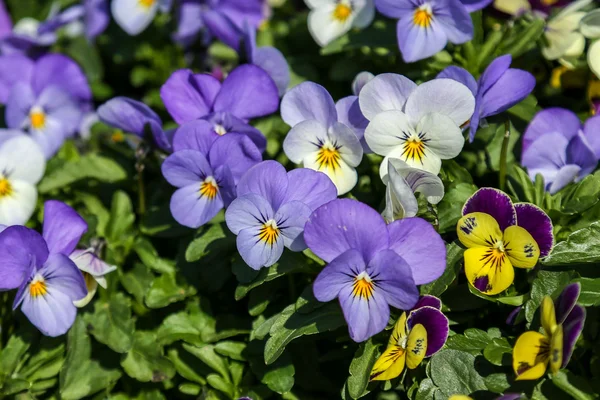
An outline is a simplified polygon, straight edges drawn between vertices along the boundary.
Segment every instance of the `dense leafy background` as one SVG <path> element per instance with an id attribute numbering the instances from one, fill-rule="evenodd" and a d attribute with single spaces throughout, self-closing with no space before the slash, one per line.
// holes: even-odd
<path id="1" fill-rule="evenodd" d="M 431 59 L 411 65 L 402 64 L 395 38 L 395 23 L 379 16 L 369 29 L 350 33 L 321 50 L 309 36 L 302 1 L 288 1 L 276 9 L 272 20 L 258 35 L 259 44 L 276 46 L 285 54 L 292 72 L 292 85 L 308 79 L 324 85 L 336 99 L 350 94 L 350 82 L 359 71 L 401 73 L 417 81 L 428 80 L 450 64 L 463 66 L 476 76 L 498 55 L 510 52 L 515 58 L 513 65 L 533 72 L 539 80 L 534 96 L 489 122 L 456 160 L 444 162 L 442 174 L 447 196 L 436 208 L 422 203 L 420 215 L 433 223 L 448 243 L 448 267 L 442 278 L 421 288 L 421 292 L 441 297 L 453 331 L 444 350 L 401 378 L 387 383 L 368 383 L 368 375 L 387 338 L 389 330 L 359 345 L 351 341 L 337 302 L 322 304 L 312 297 L 311 282 L 325 264 L 309 252 L 285 254 L 275 266 L 257 271 L 250 270 L 236 253 L 234 236 L 227 230 L 222 214 L 197 231 L 181 227 L 171 218 L 168 206 L 172 188 L 161 178 L 159 166 L 165 154 L 151 153 L 142 161 L 144 168 L 140 181 L 134 151 L 125 143 L 112 141 L 113 130 L 98 123 L 89 141 L 69 141 L 49 165 L 40 186 L 40 203 L 51 198 L 68 202 L 84 216 L 90 228 L 82 244 L 105 243 L 103 258 L 119 268 L 108 276 L 108 290 L 100 290 L 93 302 L 82 310 L 67 336 L 54 339 L 42 337 L 20 312 L 10 311 L 14 293 L 0 293 L 0 397 L 24 399 L 42 398 L 63 399 L 234 399 L 244 394 L 256 399 L 354 399 L 364 396 L 375 399 L 445 399 L 453 393 L 469 394 L 478 399 L 493 398 L 504 392 L 522 392 L 534 399 L 596 398 L 600 392 L 600 348 L 598 344 L 600 292 L 600 171 L 552 196 L 544 192 L 541 179 L 532 183 L 518 163 L 520 135 L 537 110 L 550 105 L 564 105 L 585 117 L 590 113 L 584 92 L 589 76 L 587 69 L 575 70 L 575 83 L 557 89 L 548 83 L 554 65 L 542 59 L 537 45 L 543 30 L 542 21 L 521 19 L 509 24 L 492 12 L 473 14 L 477 32 L 473 41 L 462 46 L 451 46 Z M 455 228 L 463 202 L 480 186 L 503 186 L 515 201 L 529 201 L 545 209 L 554 220 L 558 246 L 533 272 L 517 271 L 515 285 L 504 295 L 489 298 L 471 291 L 461 271 L 463 250 L 456 242 Z M 82 39 L 61 38 L 52 50 L 70 55 L 82 65 L 90 81 L 98 105 L 116 94 L 143 100 L 169 121 L 157 91 L 173 70 L 187 66 L 205 72 L 217 65 L 229 69 L 241 62 L 234 51 L 217 42 L 206 48 L 197 45 L 186 53 L 169 39 L 176 22 L 168 15 L 159 15 L 151 27 L 138 37 L 130 37 L 113 23 L 93 46 Z M 511 366 L 511 350 L 517 336 L 528 328 L 539 328 L 538 308 L 544 294 L 556 295 L 573 280 L 582 283 L 580 303 L 587 307 L 587 323 L 568 369 L 553 377 L 531 382 L 515 382 Z M 351 195 L 375 208 L 381 208 L 384 188 L 377 174 L 380 157 L 368 155 L 359 167 L 360 182 Z M 255 122 L 269 140 L 266 156 L 292 168 L 280 146 L 288 128 L 276 114 Z M 50 1 L 7 0 L 14 21 L 29 15 L 43 20 L 50 6 Z M 500 180 L 501 150 L 507 124 L 510 130 L 506 183 Z M 522 306 L 514 327 L 503 322 L 516 306 Z M 41 214 L 30 225 L 39 229 Z"/>

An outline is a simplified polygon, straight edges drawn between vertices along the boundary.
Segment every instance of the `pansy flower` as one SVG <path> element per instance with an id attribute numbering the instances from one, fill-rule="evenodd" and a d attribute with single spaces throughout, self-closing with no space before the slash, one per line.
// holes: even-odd
<path id="1" fill-rule="evenodd" d="M 432 56 L 444 49 L 448 41 L 454 44 L 460 44 L 470 41 L 473 37 L 473 24 L 467 8 L 458 0 L 375 0 L 375 4 L 379 12 L 390 18 L 398 19 L 397 28 L 397 37 L 401 54 L 405 62 L 412 62 L 424 59 Z"/>
<path id="2" fill-rule="evenodd" d="M 42 150 L 34 140 L 18 131 L 12 131 L 0 130 L 0 224 L 7 225 L 24 225 L 31 217 L 35 209 L 37 201 L 37 191 L 36 186 L 45 173 L 46 161 Z"/>
<path id="3" fill-rule="evenodd" d="M 575 344 L 583 329 L 586 315 L 585 308 L 576 304 L 581 288 L 579 282 L 567 286 L 554 303 L 550 296 L 545 296 L 541 305 L 541 322 L 544 333 L 529 330 L 518 337 L 513 350 L 513 368 L 518 380 L 535 380 L 544 375 L 549 365 L 551 372 L 555 374 L 567 365 L 573 352 Z"/>
<path id="4" fill-rule="evenodd" d="M 205 133 L 212 135 L 213 140 L 228 133 L 240 133 L 249 136 L 262 153 L 266 147 L 266 139 L 261 132 L 247 123 L 251 119 L 268 115 L 277 110 L 279 103 L 279 97 L 277 87 L 266 71 L 255 65 L 244 64 L 234 69 L 222 83 L 209 74 L 195 74 L 188 70 L 179 70 L 174 72 L 161 88 L 160 93 L 167 110 L 176 122 L 183 125 L 180 129 L 198 129 L 199 125 L 195 123 L 193 128 L 184 127 L 186 123 L 201 119 L 210 122 L 207 128 Z"/>
<path id="5" fill-rule="evenodd" d="M 550 193 L 554 194 L 571 182 L 577 182 L 595 170 L 600 156 L 600 136 L 596 135 L 600 127 L 600 115 L 589 118 L 583 126 L 576 114 L 569 110 L 560 108 L 550 108 L 541 111 L 535 116 L 527 128 L 523 137 L 522 163 L 528 170 L 530 178 L 534 181 L 537 174 L 542 174 L 547 189 Z"/>
<path id="6" fill-rule="evenodd" d="M 162 165 L 162 173 L 166 180 L 172 185 L 178 188 L 171 198 L 170 207 L 174 219 L 182 225 L 193 228 L 198 228 L 212 219 L 220 210 L 229 205 L 236 195 L 235 187 L 241 176 L 251 167 L 262 160 L 261 154 L 249 138 L 241 134 L 232 133 L 219 138 L 213 142 L 207 153 L 191 149 L 177 151 L 168 157 Z"/>
<path id="7" fill-rule="evenodd" d="M 105 275 L 116 270 L 117 266 L 110 265 L 97 256 L 94 248 L 84 249 L 75 249 L 69 256 L 70 258 L 80 270 L 83 274 L 88 294 L 81 300 L 73 301 L 77 308 L 81 308 L 88 304 L 96 294 L 98 286 L 106 289 L 108 284 Z"/>
<path id="8" fill-rule="evenodd" d="M 83 32 L 88 40 L 93 40 L 106 29 L 110 21 L 109 7 L 108 0 L 84 0 L 80 3 L 67 8 L 41 24 L 38 29 L 39 33 L 52 32 L 64 26 L 71 34 Z"/>
<path id="9" fill-rule="evenodd" d="M 446 250 L 443 240 L 429 223 L 419 218 L 409 218 L 396 221 L 388 225 L 377 211 L 364 204 L 352 199 L 336 199 L 318 208 L 310 217 L 304 228 L 304 238 L 308 246 L 315 254 L 328 263 L 317 277 L 313 285 L 313 292 L 318 301 L 325 302 L 338 298 L 349 329 L 350 337 L 357 342 L 361 342 L 382 331 L 389 321 L 390 306 L 405 310 L 411 310 L 419 300 L 418 285 L 430 282 L 440 277 L 446 267 Z"/>
<path id="10" fill-rule="evenodd" d="M 477 83 L 469 72 L 462 68 L 454 66 L 448 67 L 439 74 L 437 78 L 446 78 L 456 80 L 469 88 L 475 97 L 476 101 L 474 113 L 470 120 L 470 127 L 469 140 L 473 141 L 481 120 L 487 117 L 496 115 L 507 110 L 522 101 L 533 91 L 536 82 L 534 76 L 527 71 L 511 68 L 512 57 L 508 54 L 497 58 L 488 66 Z"/>
<path id="11" fill-rule="evenodd" d="M 554 240 L 552 222 L 543 210 L 529 203 L 513 203 L 505 193 L 492 188 L 482 188 L 466 201 L 462 211 L 463 216 L 457 224 L 458 239 L 467 247 L 464 256 L 466 277 L 474 288 L 487 295 L 499 294 L 510 286 L 514 280 L 514 267 L 530 269 L 536 265 L 539 258 L 547 256 L 553 247 Z"/>
<path id="12" fill-rule="evenodd" d="M 97 113 L 100 120 L 106 124 L 117 129 L 130 133 L 142 138 L 146 135 L 146 128 L 148 127 L 157 146 L 163 150 L 168 151 L 171 149 L 171 145 L 168 134 L 162 128 L 162 121 L 158 115 L 144 103 L 124 97 L 116 97 L 103 104 L 98 108 Z"/>
<path id="13" fill-rule="evenodd" d="M 422 169 L 436 175 L 440 172 L 442 160 L 457 157 L 464 145 L 464 138 L 460 127 L 472 117 L 475 106 L 475 98 L 467 86 L 450 79 L 435 79 L 418 86 L 404 76 L 395 74 L 383 74 L 376 77 L 364 86 L 359 96 L 360 107 L 366 118 L 370 120 L 365 132 L 366 142 L 374 152 L 385 157 L 380 167 L 380 174 L 383 178 L 387 174 L 388 160 L 392 158 L 400 159 L 412 167 Z"/>
<path id="14" fill-rule="evenodd" d="M 544 30 L 542 54 L 547 60 L 556 60 L 560 59 L 562 63 L 567 64 L 566 59 L 575 59 L 582 55 L 585 49 L 586 43 L 584 35 L 580 31 L 580 24 L 586 12 L 580 10 L 593 2 L 591 0 L 580 0 L 574 2 L 566 7 L 548 21 Z"/>
<path id="15" fill-rule="evenodd" d="M 277 161 L 265 161 L 253 167 L 244 174 L 237 186 L 237 197 L 229 206 L 225 216 L 228 227 L 237 237 L 237 248 L 242 258 L 251 268 L 256 269 L 273 265 L 281 256 L 285 246 L 293 251 L 301 251 L 307 248 L 303 238 L 304 226 L 310 215 L 315 209 L 337 197 L 337 191 L 330 179 L 322 173 L 307 169 L 298 169 L 288 172 Z"/>
<path id="16" fill-rule="evenodd" d="M 365 85 L 375 77 L 371 72 L 360 72 L 355 78 L 352 83 L 352 89 L 353 95 L 345 97 L 337 101 L 335 105 L 338 117 L 338 121 L 353 129 L 355 134 L 360 140 L 365 153 L 371 153 L 371 152 L 364 138 L 364 132 L 369 122 L 364 116 L 360 108 L 359 97 L 360 92 Z"/>
<path id="17" fill-rule="evenodd" d="M 111 12 L 116 23 L 128 34 L 132 36 L 136 36 L 148 27 L 156 15 L 157 11 L 166 12 L 169 10 L 172 0 L 112 0 L 111 5 Z"/>
<path id="18" fill-rule="evenodd" d="M 430 357 L 441 349 L 447 340 L 449 329 L 449 321 L 441 311 L 441 302 L 438 298 L 431 296 L 423 296 L 411 311 L 402 313 L 395 325 L 386 349 L 375 363 L 370 375 L 370 380 L 390 380 L 399 376 L 405 368 L 414 369 L 422 362 L 425 357 Z"/>
<path id="19" fill-rule="evenodd" d="M 305 0 L 305 2 L 311 10 L 308 17 L 308 28 L 314 40 L 322 47 L 328 44 L 346 33 L 352 28 L 362 29 L 370 25 L 374 17 L 375 11 L 373 0 Z"/>
<path id="20" fill-rule="evenodd" d="M 430 204 L 436 204 L 440 202 L 444 195 L 444 187 L 443 183 L 439 177 L 426 171 L 411 167 L 401 160 L 397 159 L 389 159 L 388 174 L 383 177 L 383 181 L 386 186 L 385 204 L 385 208 L 382 215 L 388 223 L 398 219 L 416 216 L 418 211 L 418 203 L 414 193 L 421 192 Z"/>
<path id="21" fill-rule="evenodd" d="M 1 1 L 0 4 L 0 41 L 0 53 L 5 55 L 14 54 L 27 54 L 32 56 L 37 55 L 42 51 L 56 42 L 57 36 L 55 30 L 42 30 L 43 23 L 33 18 L 29 17 L 22 18 L 13 25 L 10 15 L 6 10 Z M 58 12 L 58 5 L 52 5 L 46 20 L 52 20 Z"/>
<path id="22" fill-rule="evenodd" d="M 283 146 L 284 152 L 291 161 L 304 167 L 325 173 L 335 184 L 340 195 L 347 193 L 356 185 L 358 177 L 355 167 L 360 164 L 363 154 L 363 150 L 359 140 L 352 129 L 338 121 L 338 116 L 334 101 L 325 88 L 313 82 L 304 82 L 290 90 L 282 99 L 281 108 L 282 119 L 292 128 L 284 139 Z"/>

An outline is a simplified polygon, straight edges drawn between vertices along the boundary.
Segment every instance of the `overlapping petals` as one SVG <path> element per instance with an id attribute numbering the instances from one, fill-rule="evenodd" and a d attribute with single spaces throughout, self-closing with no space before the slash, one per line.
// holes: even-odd
<path id="1" fill-rule="evenodd" d="M 352 27 L 362 29 L 370 25 L 374 17 L 375 11 L 373 0 L 305 0 L 305 2 L 311 10 L 308 17 L 308 27 L 311 34 L 315 41 L 322 47 L 348 32 Z"/>

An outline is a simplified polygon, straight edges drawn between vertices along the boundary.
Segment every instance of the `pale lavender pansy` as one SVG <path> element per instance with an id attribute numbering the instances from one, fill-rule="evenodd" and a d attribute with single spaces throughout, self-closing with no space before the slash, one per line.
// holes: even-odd
<path id="1" fill-rule="evenodd" d="M 336 198 L 337 194 L 336 188 L 328 177 L 322 173 L 307 169 L 296 169 L 287 173 L 283 166 L 275 161 L 264 161 L 251 168 L 241 179 L 237 187 L 237 197 L 228 208 L 225 216 L 228 227 L 237 237 L 237 248 L 244 261 L 253 269 L 271 266 L 279 260 L 285 247 L 293 251 L 301 251 L 307 248 L 303 238 L 304 226 L 310 215 L 316 208 Z"/>
<path id="2" fill-rule="evenodd" d="M 308 28 L 314 40 L 322 47 L 343 35 L 353 28 L 362 29 L 370 25 L 373 20 L 375 13 L 375 8 L 372 0 L 305 0 L 306 5 L 310 8 L 308 19 Z"/>
<path id="3" fill-rule="evenodd" d="M 248 124 L 250 119 L 268 115 L 277 110 L 279 103 L 279 99 L 277 87 L 266 71 L 255 65 L 244 64 L 238 67 L 231 72 L 222 84 L 213 76 L 206 74 L 195 74 L 188 70 L 179 70 L 173 73 L 167 81 L 161 88 L 161 97 L 168 111 L 175 121 L 183 126 L 189 122 L 201 119 L 208 121 L 211 125 L 197 124 L 191 129 L 196 130 L 207 127 L 205 134 L 211 135 L 215 139 L 228 133 L 240 133 L 249 136 L 259 149 L 263 152 L 266 147 L 266 139 L 259 131 Z"/>
<path id="4" fill-rule="evenodd" d="M 400 51 L 405 62 L 412 62 L 424 59 L 432 56 L 444 49 L 448 41 L 454 44 L 462 44 L 472 39 L 474 30 L 471 18 L 467 9 L 459 0 L 375 0 L 375 4 L 379 12 L 388 17 L 398 19 L 397 30 L 397 35 Z"/>
<path id="5" fill-rule="evenodd" d="M 326 302 L 338 298 L 349 328 L 350 337 L 355 341 L 361 342 L 378 333 L 386 327 L 390 314 L 389 305 L 404 310 L 411 310 L 419 300 L 417 285 L 428 283 L 438 278 L 445 270 L 446 252 L 444 242 L 430 224 L 419 218 L 410 218 L 399 220 L 387 225 L 382 217 L 372 208 L 355 200 L 347 199 L 338 199 L 319 207 L 310 217 L 304 228 L 304 239 L 311 250 L 328 263 L 315 280 L 313 287 L 314 294 L 319 301 Z"/>
<path id="6" fill-rule="evenodd" d="M 339 121 L 334 101 L 325 88 L 313 82 L 304 82 L 287 92 L 282 99 L 281 108 L 281 114 L 284 121 L 292 128 L 284 139 L 283 146 L 284 152 L 291 161 L 304 167 L 325 173 L 335 184 L 340 195 L 347 193 L 356 185 L 358 178 L 355 168 L 360 164 L 363 154 L 363 149 L 358 138 L 352 129 Z"/>
<path id="7" fill-rule="evenodd" d="M 371 152 L 364 138 L 364 132 L 369 122 L 362 113 L 359 102 L 359 94 L 362 89 L 368 82 L 372 80 L 375 76 L 369 72 L 364 71 L 358 74 L 352 82 L 352 89 L 353 95 L 345 97 L 337 101 L 335 105 L 338 116 L 338 121 L 353 129 L 355 134 L 360 140 L 365 153 L 371 153 Z"/>
<path id="8" fill-rule="evenodd" d="M 481 120 L 487 117 L 496 115 L 507 110 L 522 101 L 533 91 L 536 81 L 534 76 L 527 71 L 511 68 L 512 57 L 508 54 L 497 58 L 487 67 L 477 83 L 469 72 L 462 68 L 454 66 L 447 67 L 436 77 L 456 80 L 469 88 L 475 97 L 476 101 L 474 113 L 469 122 L 469 140 L 473 141 Z"/>
<path id="9" fill-rule="evenodd" d="M 522 163 L 528 170 L 530 178 L 534 180 L 537 174 L 542 174 L 547 190 L 552 194 L 557 192 L 571 182 L 577 182 L 595 170 L 600 156 L 600 136 L 596 134 L 600 126 L 600 116 L 595 116 L 587 120 L 583 126 L 577 116 L 569 110 L 560 108 L 550 108 L 541 111 L 534 117 L 524 134 L 523 139 Z"/>

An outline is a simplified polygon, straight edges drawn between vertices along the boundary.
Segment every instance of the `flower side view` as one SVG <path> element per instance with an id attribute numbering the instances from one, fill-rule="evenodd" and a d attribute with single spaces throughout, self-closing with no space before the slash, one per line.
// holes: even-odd
<path id="1" fill-rule="evenodd" d="M 369 148 L 364 138 L 364 132 L 369 122 L 364 116 L 360 108 L 359 97 L 360 92 L 365 85 L 375 77 L 372 73 L 364 71 L 356 75 L 356 76 L 352 83 L 352 89 L 353 95 L 342 98 L 335 103 L 335 105 L 338 117 L 338 121 L 353 129 L 355 134 L 360 140 L 362 146 L 365 153 L 369 153 L 373 152 Z"/>
<path id="2" fill-rule="evenodd" d="M 371 24 L 375 14 L 375 10 L 373 0 L 305 0 L 306 5 L 311 9 L 308 18 L 308 27 L 312 36 L 319 46 L 323 47 L 348 32 L 352 28 L 364 29 Z"/>
<path id="3" fill-rule="evenodd" d="M 447 340 L 449 329 L 449 321 L 441 311 L 441 302 L 438 298 L 431 296 L 423 296 L 411 311 L 402 313 L 395 325 L 386 349 L 375 363 L 370 375 L 370 380 L 390 380 L 399 376 L 405 368 L 414 369 L 422 362 L 425 357 L 430 357 L 441 349 Z"/>
<path id="4" fill-rule="evenodd" d="M 544 375 L 549 365 L 551 372 L 555 374 L 569 363 L 576 342 L 582 332 L 585 321 L 586 313 L 585 308 L 576 304 L 581 288 L 579 282 L 567 286 L 554 303 L 550 296 L 545 296 L 540 307 L 541 315 L 541 322 L 544 332 L 543 334 L 535 331 L 528 331 L 519 336 L 513 350 L 513 368 L 518 380 L 535 380 Z"/>
<path id="5" fill-rule="evenodd" d="M 318 256 L 328 263 L 317 277 L 313 285 L 313 292 L 318 301 L 325 302 L 338 298 L 349 329 L 350 337 L 357 342 L 361 342 L 382 331 L 388 323 L 390 312 L 389 306 L 409 311 L 417 303 L 419 296 L 417 286 L 437 279 L 445 270 L 446 254 L 444 242 L 430 224 L 419 218 L 410 218 L 397 221 L 387 225 L 382 217 L 372 208 L 355 200 L 347 199 L 336 199 L 318 208 L 310 217 L 304 228 L 304 238 L 309 248 Z M 423 257 L 425 251 L 429 256 Z"/>

